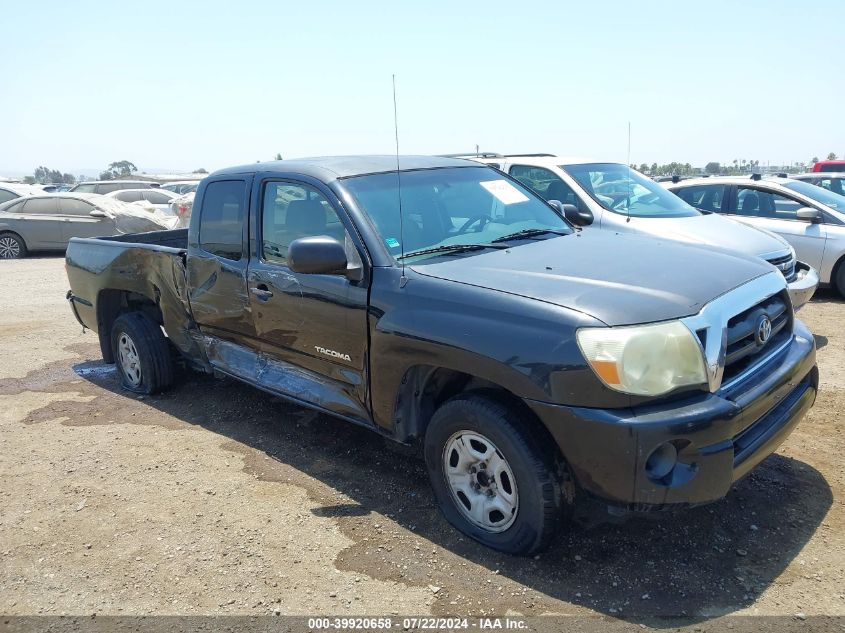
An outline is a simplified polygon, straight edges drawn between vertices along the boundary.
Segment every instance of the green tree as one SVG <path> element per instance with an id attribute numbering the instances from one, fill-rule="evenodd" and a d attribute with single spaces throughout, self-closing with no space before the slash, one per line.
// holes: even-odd
<path id="1" fill-rule="evenodd" d="M 280 153 L 276 153 L 274 160 L 279 161 L 283 160 L 283 158 L 281 154 Z"/>
<path id="2" fill-rule="evenodd" d="M 29 184 L 31 185 L 36 183 L 35 177 L 31 176 L 27 176 L 23 179 L 25 184 Z"/>
<path id="3" fill-rule="evenodd" d="M 827 160 L 835 160 L 837 159 L 837 155 L 833 152 L 830 152 L 827 156 Z"/>
<path id="4" fill-rule="evenodd" d="M 50 169 L 44 166 L 40 166 L 34 170 L 34 181 L 40 184 L 57 183 L 63 182 L 63 174 L 58 170 Z"/>
<path id="5" fill-rule="evenodd" d="M 200 168 L 195 170 L 191 173 L 200 174 L 206 174 L 209 172 L 204 168 Z"/>
<path id="6" fill-rule="evenodd" d="M 105 171 L 100 174 L 100 180 L 106 180 L 129 177 L 130 176 L 138 171 L 137 167 L 132 162 L 125 160 L 110 163 Z"/>
<path id="7" fill-rule="evenodd" d="M 818 156 L 815 156 L 810 160 L 811 164 L 815 164 L 815 163 L 819 162 L 819 160 Z"/>

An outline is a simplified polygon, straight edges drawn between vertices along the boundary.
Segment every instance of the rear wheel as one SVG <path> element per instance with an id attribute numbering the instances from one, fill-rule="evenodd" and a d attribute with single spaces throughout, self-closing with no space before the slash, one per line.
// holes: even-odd
<path id="1" fill-rule="evenodd" d="M 121 315 L 116 319 L 112 328 L 112 348 L 115 361 L 124 388 L 137 393 L 152 394 L 168 389 L 173 384 L 173 366 L 168 343 L 159 326 L 147 316 L 139 311 Z"/>
<path id="2" fill-rule="evenodd" d="M 494 549 L 513 554 L 531 554 L 548 547 L 562 519 L 563 501 L 555 456 L 525 425 L 518 414 L 502 403 L 485 395 L 469 393 L 456 396 L 440 407 L 432 418 L 425 435 L 425 459 L 432 485 L 441 510 L 448 521 L 463 533 Z"/>
<path id="3" fill-rule="evenodd" d="M 15 233 L 7 232 L 5 233 L 0 233 L 0 259 L 17 259 L 27 257 L 27 249 L 24 240 Z"/>

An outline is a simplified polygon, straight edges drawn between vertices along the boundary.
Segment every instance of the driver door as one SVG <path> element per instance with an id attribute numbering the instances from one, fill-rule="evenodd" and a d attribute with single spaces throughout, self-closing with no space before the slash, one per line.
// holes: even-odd
<path id="1" fill-rule="evenodd" d="M 256 223 L 258 237 L 250 259 L 247 281 L 257 345 L 269 358 L 302 369 L 301 373 L 294 372 L 289 382 L 279 388 L 311 391 L 307 399 L 369 424 L 367 400 L 368 339 L 367 316 L 368 279 L 354 280 L 342 275 L 296 273 L 289 267 L 287 259 L 289 245 L 296 239 L 312 236 L 329 236 L 344 244 L 350 264 L 361 268 L 363 248 L 347 227 L 345 215 L 332 193 L 313 184 L 292 180 L 268 179 L 260 183 L 259 216 Z"/>

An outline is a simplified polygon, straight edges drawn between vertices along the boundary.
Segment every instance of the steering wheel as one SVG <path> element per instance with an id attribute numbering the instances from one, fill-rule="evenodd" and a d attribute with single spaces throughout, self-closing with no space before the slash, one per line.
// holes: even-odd
<path id="1" fill-rule="evenodd" d="M 485 214 L 478 214 L 469 218 L 458 231 L 458 234 L 463 234 L 467 232 L 471 226 L 479 222 L 479 226 L 476 232 L 480 232 L 487 223 L 491 221 L 490 215 Z"/>

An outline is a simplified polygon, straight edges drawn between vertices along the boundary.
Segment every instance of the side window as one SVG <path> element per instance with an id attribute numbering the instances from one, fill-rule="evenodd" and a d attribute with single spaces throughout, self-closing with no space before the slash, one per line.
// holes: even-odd
<path id="1" fill-rule="evenodd" d="M 779 194 L 747 187 L 739 187 L 737 198 L 737 211 L 739 215 L 789 220 L 797 220 L 797 210 L 802 206 L 798 201 Z"/>
<path id="2" fill-rule="evenodd" d="M 83 193 L 95 193 L 97 185 L 93 184 L 81 184 L 74 188 L 74 192 Z"/>
<path id="3" fill-rule="evenodd" d="M 5 209 L 5 212 L 10 213 L 22 213 L 23 201 L 18 201 L 20 202 L 13 203 Z"/>
<path id="4" fill-rule="evenodd" d="M 141 197 L 154 204 L 168 204 L 171 199 L 167 194 L 151 189 L 143 192 L 137 192 Z"/>
<path id="5" fill-rule="evenodd" d="M 5 190 L 0 190 L 0 203 L 8 202 L 8 201 L 19 197 L 18 194 Z"/>
<path id="6" fill-rule="evenodd" d="M 344 227 L 331 204 L 317 189 L 307 185 L 271 181 L 264 184 L 262 211 L 262 256 L 266 261 L 285 263 L 290 243 L 299 238 L 324 235 L 331 236 L 346 246 L 347 256 L 351 262 L 358 259 L 357 252 L 348 238 Z"/>
<path id="7" fill-rule="evenodd" d="M 820 181 L 816 181 L 814 184 L 820 185 L 822 187 L 834 193 L 841 195 L 845 194 L 845 186 L 843 186 L 843 179 L 835 178 L 825 178 Z"/>
<path id="8" fill-rule="evenodd" d="M 243 230 L 245 213 L 245 182 L 240 180 L 220 181 L 210 183 L 206 188 L 201 211 L 199 227 L 199 242 L 202 249 L 221 258 L 237 261 L 242 257 Z"/>
<path id="9" fill-rule="evenodd" d="M 119 200 L 125 202 L 133 202 L 140 201 L 142 198 L 140 192 L 129 190 L 119 190 L 114 197 Z"/>
<path id="10" fill-rule="evenodd" d="M 709 185 L 686 187 L 674 191 L 679 197 L 692 206 L 698 209 L 706 211 L 719 213 L 723 212 L 722 206 L 726 185 L 721 184 L 719 185 Z"/>
<path id="11" fill-rule="evenodd" d="M 101 184 L 97 185 L 97 193 L 104 194 L 123 189 L 127 188 L 118 183 L 113 183 L 111 184 Z"/>
<path id="12" fill-rule="evenodd" d="M 546 200 L 558 200 L 563 203 L 577 205 L 579 201 L 571 187 L 550 170 L 540 167 L 521 165 L 513 165 L 510 169 L 510 175 L 533 190 Z"/>
<path id="13" fill-rule="evenodd" d="M 93 205 L 81 200 L 70 198 L 61 198 L 59 201 L 60 214 L 67 215 L 88 216 L 94 208 Z"/>
<path id="14" fill-rule="evenodd" d="M 50 215 L 57 213 L 56 203 L 56 199 L 51 197 L 45 197 L 43 198 L 32 198 L 26 201 L 24 206 L 23 213 L 29 214 Z"/>

